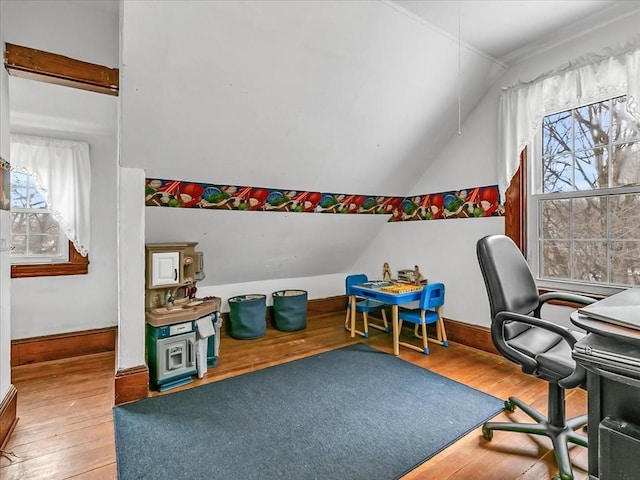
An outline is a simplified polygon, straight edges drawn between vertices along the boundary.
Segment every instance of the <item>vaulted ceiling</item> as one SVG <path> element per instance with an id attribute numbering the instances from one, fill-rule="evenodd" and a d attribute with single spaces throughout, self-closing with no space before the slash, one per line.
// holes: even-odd
<path id="1" fill-rule="evenodd" d="M 110 17 L 117 32 L 119 7 L 124 11 L 121 80 L 120 165 L 144 169 L 148 177 L 237 185 L 378 195 L 406 195 L 491 87 L 509 67 L 529 57 L 640 8 L 639 1 L 409 1 L 200 1 L 117 2 L 95 0 L 84 2 L 59 2 L 67 8 L 93 8 Z M 387 219 L 341 217 L 336 215 L 288 215 L 147 208 L 147 241 L 197 241 L 204 252 L 211 252 L 206 285 L 345 272 Z M 96 129 L 98 102 L 91 102 L 92 109 L 67 109 L 45 104 L 59 100 L 44 92 L 41 103 L 28 100 L 29 89 L 10 85 L 13 119 L 26 118 L 33 122 L 39 108 L 68 117 L 57 124 Z M 73 44 L 68 51 L 55 52 L 74 57 Z M 450 185 L 457 189 L 474 185 Z"/>

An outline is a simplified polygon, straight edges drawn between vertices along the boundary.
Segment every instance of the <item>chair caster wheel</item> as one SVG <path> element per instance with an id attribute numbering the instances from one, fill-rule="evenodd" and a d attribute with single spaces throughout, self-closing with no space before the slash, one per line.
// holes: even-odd
<path id="1" fill-rule="evenodd" d="M 504 409 L 510 412 L 514 412 L 516 407 L 516 405 L 509 400 L 505 400 L 504 403 Z"/>
<path id="2" fill-rule="evenodd" d="M 571 474 L 562 474 L 558 473 L 552 477 L 552 480 L 574 480 L 574 476 Z"/>
<path id="3" fill-rule="evenodd" d="M 492 440 L 493 436 L 493 430 L 490 429 L 486 427 L 483 427 L 482 430 L 482 435 L 484 439 L 489 441 Z"/>

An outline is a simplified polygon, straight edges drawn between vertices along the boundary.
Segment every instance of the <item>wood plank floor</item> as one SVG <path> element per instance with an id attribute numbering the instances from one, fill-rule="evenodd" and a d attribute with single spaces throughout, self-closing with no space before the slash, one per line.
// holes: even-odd
<path id="1" fill-rule="evenodd" d="M 114 353 L 105 353 L 12 368 L 12 380 L 18 391 L 18 424 L 6 448 L 10 458 L 0 457 L 0 480 L 117 479 L 112 414 L 113 398 Z M 492 441 L 484 441 L 478 428 L 408 474 L 403 479 L 541 480 L 550 478 L 557 472 L 549 440 L 515 433 L 496 432 Z M 221 338 L 221 354 L 217 366 L 210 369 L 205 377 L 179 389 L 187 388 L 312 355 L 361 341 L 389 353 L 393 352 L 390 335 L 373 329 L 370 339 L 351 339 L 343 327 L 344 315 L 336 314 L 309 319 L 307 329 L 299 332 L 279 332 L 269 327 L 265 336 L 257 340 L 235 340 L 223 334 Z M 518 367 L 497 356 L 456 344 L 444 348 L 434 344 L 428 356 L 401 347 L 400 358 L 501 398 L 517 396 L 542 411 L 546 412 L 546 383 L 521 373 Z M 587 449 L 578 446 L 570 448 L 575 478 L 581 480 L 587 478 Z M 570 416 L 586 412 L 586 392 L 574 390 L 567 395 L 567 409 Z M 529 420 L 520 410 L 510 414 L 502 413 L 496 419 Z M 408 332 L 405 339 L 411 340 Z"/>

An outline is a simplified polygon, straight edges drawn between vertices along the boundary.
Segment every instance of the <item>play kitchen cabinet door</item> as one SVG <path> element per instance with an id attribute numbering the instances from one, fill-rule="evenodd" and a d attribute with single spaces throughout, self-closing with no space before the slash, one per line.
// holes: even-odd
<path id="1" fill-rule="evenodd" d="M 151 255 L 151 286 L 153 287 L 177 285 L 180 283 L 180 252 L 153 252 Z"/>

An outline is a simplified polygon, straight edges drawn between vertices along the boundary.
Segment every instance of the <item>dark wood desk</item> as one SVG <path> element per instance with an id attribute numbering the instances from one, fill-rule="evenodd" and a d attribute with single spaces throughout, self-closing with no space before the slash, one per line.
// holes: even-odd
<path id="1" fill-rule="evenodd" d="M 575 360 L 587 370 L 588 410 L 589 480 L 610 480 L 626 478 L 639 478 L 640 472 L 640 366 L 633 366 L 634 358 L 640 363 L 640 331 L 623 327 L 592 319 L 575 312 L 570 317 L 573 324 L 587 331 L 589 335 L 575 344 L 573 355 Z"/>

